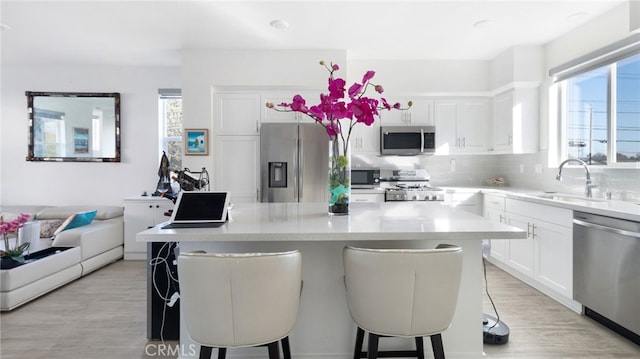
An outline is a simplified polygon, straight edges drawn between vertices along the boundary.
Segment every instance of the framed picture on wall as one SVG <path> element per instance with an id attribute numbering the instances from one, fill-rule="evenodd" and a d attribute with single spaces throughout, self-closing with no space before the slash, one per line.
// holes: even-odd
<path id="1" fill-rule="evenodd" d="M 73 146 L 75 154 L 87 154 L 89 151 L 89 128 L 83 128 L 73 127 Z"/>
<path id="2" fill-rule="evenodd" d="M 184 151 L 185 155 L 208 155 L 208 129 L 185 129 L 185 134 L 184 143 L 185 149 Z"/>

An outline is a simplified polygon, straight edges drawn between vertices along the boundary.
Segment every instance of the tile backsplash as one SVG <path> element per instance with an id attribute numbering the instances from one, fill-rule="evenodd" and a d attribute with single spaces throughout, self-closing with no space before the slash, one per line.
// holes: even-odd
<path id="1" fill-rule="evenodd" d="M 563 179 L 560 183 L 555 178 L 558 172 L 557 168 L 548 168 L 547 151 L 534 154 L 504 155 L 463 155 L 441 156 L 378 156 L 374 154 L 358 154 L 352 156 L 352 167 L 377 167 L 381 169 L 427 169 L 431 176 L 431 183 L 436 186 L 479 187 L 487 186 L 487 179 L 496 176 L 504 177 L 506 181 L 505 187 L 513 187 L 530 189 L 536 191 L 543 191 L 584 194 L 585 170 L 581 167 L 564 167 L 563 172 Z M 640 169 L 604 168 L 590 166 L 592 181 L 597 187 L 593 189 L 593 196 L 603 198 L 605 192 L 612 192 L 612 199 L 640 202 Z"/>

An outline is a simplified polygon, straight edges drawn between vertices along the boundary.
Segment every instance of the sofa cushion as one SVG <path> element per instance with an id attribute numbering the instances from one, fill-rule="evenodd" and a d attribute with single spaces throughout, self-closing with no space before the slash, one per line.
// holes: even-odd
<path id="1" fill-rule="evenodd" d="M 91 225 L 64 231 L 57 235 L 52 243 L 52 246 L 61 247 L 81 247 L 82 253 L 82 261 L 107 251 L 113 248 L 123 245 L 124 231 L 124 222 L 122 217 L 101 221 L 94 221 Z"/>
<path id="2" fill-rule="evenodd" d="M 83 212 L 97 210 L 95 220 L 105 220 L 123 216 L 124 212 L 124 207 L 120 206 L 104 206 L 100 205 L 98 206 L 62 206 L 46 208 L 37 212 L 36 219 L 42 220 L 45 219 L 65 219 L 78 212 Z"/>
<path id="3" fill-rule="evenodd" d="M 80 212 L 70 215 L 54 233 L 54 236 L 58 234 L 63 231 L 88 225 L 92 222 L 96 215 L 97 211 L 93 210 L 95 211 Z"/>
<path id="4" fill-rule="evenodd" d="M 61 226 L 64 221 L 59 219 L 55 219 L 53 220 L 41 220 L 39 221 L 41 225 L 40 230 L 40 237 L 43 238 L 49 238 L 53 237 L 56 230 Z"/>
<path id="5" fill-rule="evenodd" d="M 31 215 L 31 218 L 34 218 L 39 211 L 46 208 L 48 208 L 51 206 L 31 206 L 27 205 L 27 206 L 12 205 L 6 206 L 0 206 L 0 213 L 10 213 L 12 214 L 27 213 Z M 5 216 L 5 221 L 7 218 Z"/>

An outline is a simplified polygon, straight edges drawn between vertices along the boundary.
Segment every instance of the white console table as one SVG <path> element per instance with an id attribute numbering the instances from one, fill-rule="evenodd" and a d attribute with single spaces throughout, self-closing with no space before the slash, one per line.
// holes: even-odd
<path id="1" fill-rule="evenodd" d="M 125 198 L 124 203 L 124 259 L 129 260 L 133 259 L 138 260 L 145 260 L 147 257 L 147 244 L 136 241 L 136 234 L 165 221 L 169 218 L 164 214 L 174 207 L 173 201 L 165 198 L 154 196 L 135 196 Z"/>

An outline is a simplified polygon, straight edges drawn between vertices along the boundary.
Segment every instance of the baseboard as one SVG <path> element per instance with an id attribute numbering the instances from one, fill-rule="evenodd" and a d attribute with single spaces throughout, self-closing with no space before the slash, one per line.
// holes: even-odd
<path id="1" fill-rule="evenodd" d="M 502 262 L 489 257 L 488 261 L 492 264 L 526 284 L 552 299 L 563 305 L 573 311 L 579 314 L 582 314 L 582 305 L 570 298 L 568 298 L 552 289 L 536 281 L 532 278 L 521 273 Z"/>

